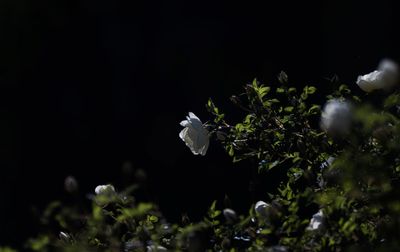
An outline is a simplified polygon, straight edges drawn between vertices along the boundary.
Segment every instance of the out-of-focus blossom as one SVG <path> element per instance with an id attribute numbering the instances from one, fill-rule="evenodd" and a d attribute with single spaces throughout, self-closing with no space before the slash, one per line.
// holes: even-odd
<path id="1" fill-rule="evenodd" d="M 78 183 L 74 176 L 69 176 L 65 178 L 64 182 L 64 186 L 65 190 L 69 193 L 73 193 L 78 191 Z"/>
<path id="2" fill-rule="evenodd" d="M 321 128 L 331 135 L 340 135 L 347 134 L 350 129 L 352 117 L 350 105 L 347 102 L 336 99 L 332 99 L 326 103 L 323 110 L 321 114 Z"/>
<path id="3" fill-rule="evenodd" d="M 179 136 L 185 143 L 190 149 L 195 156 L 199 154 L 204 156 L 206 153 L 209 146 L 209 132 L 205 128 L 202 123 L 200 119 L 193 113 L 189 111 L 189 116 L 185 117 L 188 118 L 180 123 L 181 126 L 185 127 L 179 134 Z"/>

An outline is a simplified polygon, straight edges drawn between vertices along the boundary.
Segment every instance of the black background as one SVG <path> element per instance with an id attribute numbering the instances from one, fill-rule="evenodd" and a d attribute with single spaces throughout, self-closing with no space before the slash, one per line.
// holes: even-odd
<path id="1" fill-rule="evenodd" d="M 193 1 L 112 1 L 84 0 L 52 1 L 2 0 L 0 5 L 0 244 L 7 243 L 21 244 L 26 237 L 38 229 L 32 213 L 32 205 L 40 209 L 52 200 L 64 197 L 63 182 L 66 175 L 74 175 L 79 181 L 82 194 L 92 192 L 96 185 L 110 182 L 119 187 L 133 179 L 122 175 L 123 164 L 129 161 L 134 169 L 145 169 L 148 179 L 148 192 L 145 198 L 159 203 L 169 219 L 177 220 L 182 212 L 186 212 L 195 219 L 204 213 L 213 199 L 223 199 L 226 192 L 233 200 L 233 207 L 243 212 L 254 200 L 248 192 L 248 179 L 250 172 L 247 164 L 233 165 L 218 144 L 212 144 L 206 157 L 193 156 L 178 136 L 180 129 L 179 123 L 190 110 L 206 121 L 209 117 L 204 106 L 209 96 L 227 112 L 234 113 L 228 101 L 229 95 L 240 93 L 242 86 L 256 77 L 266 83 L 273 85 L 279 72 L 285 69 L 293 85 L 311 84 L 326 90 L 324 79 L 337 74 L 343 82 L 353 86 L 358 74 L 371 72 L 383 57 L 399 60 L 398 19 L 394 1 L 320 1 L 316 3 L 308 1 L 265 1 L 261 3 L 249 1 Z"/>

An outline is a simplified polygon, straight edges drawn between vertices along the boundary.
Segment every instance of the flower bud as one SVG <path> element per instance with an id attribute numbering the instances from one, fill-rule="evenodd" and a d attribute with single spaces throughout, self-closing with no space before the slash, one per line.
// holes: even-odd
<path id="1" fill-rule="evenodd" d="M 95 191 L 96 195 L 105 194 L 114 194 L 115 192 L 115 188 L 110 184 L 106 185 L 100 185 L 95 188 Z"/>
<path id="2" fill-rule="evenodd" d="M 229 208 L 227 208 L 223 210 L 223 214 L 225 218 L 228 223 L 234 223 L 237 219 L 237 215 L 235 211 Z"/>
<path id="3" fill-rule="evenodd" d="M 259 215 L 264 217 L 268 217 L 268 212 L 270 211 L 268 211 L 270 207 L 270 204 L 267 203 L 263 201 L 258 201 L 255 206 L 255 212 Z"/>
<path id="4" fill-rule="evenodd" d="M 67 176 L 64 181 L 64 189 L 69 193 L 74 193 L 78 191 L 78 183 L 74 176 Z"/>

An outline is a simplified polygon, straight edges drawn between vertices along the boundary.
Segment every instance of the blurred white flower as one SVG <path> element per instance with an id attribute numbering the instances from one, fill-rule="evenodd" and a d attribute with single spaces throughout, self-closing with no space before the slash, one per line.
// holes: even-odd
<path id="1" fill-rule="evenodd" d="M 147 247 L 147 252 L 154 252 L 169 251 L 164 247 L 162 246 L 150 245 L 148 246 Z"/>
<path id="2" fill-rule="evenodd" d="M 237 215 L 235 211 L 229 208 L 227 208 L 223 210 L 223 214 L 225 218 L 228 223 L 232 223 L 236 221 L 237 219 Z"/>
<path id="3" fill-rule="evenodd" d="M 356 84 L 364 91 L 367 92 L 371 92 L 374 90 L 382 89 L 387 90 L 391 88 L 398 83 L 399 79 L 399 68 L 397 64 L 393 61 L 388 59 L 384 59 L 379 63 L 378 69 L 368 74 L 362 76 L 358 76 Z"/>
<path id="4" fill-rule="evenodd" d="M 110 194 L 115 193 L 115 188 L 110 184 L 106 185 L 100 185 L 95 188 L 95 192 L 97 195 L 102 194 Z"/>
<path id="5" fill-rule="evenodd" d="M 385 59 L 381 61 L 378 67 L 378 70 L 383 71 L 385 74 L 385 78 L 386 86 L 383 88 L 385 89 L 389 89 L 398 84 L 399 79 L 400 75 L 399 69 L 399 65 L 395 62 L 389 59 Z"/>
<path id="6" fill-rule="evenodd" d="M 206 153 L 209 146 L 209 133 L 204 127 L 202 123 L 198 117 L 193 113 L 189 111 L 189 116 L 186 116 L 187 120 L 182 121 L 180 124 L 181 126 L 185 127 L 179 134 L 179 136 L 186 144 L 190 149 L 194 155 L 200 154 L 204 156 Z"/>
<path id="7" fill-rule="evenodd" d="M 335 99 L 328 101 L 325 105 L 321 115 L 321 128 L 327 132 L 332 135 L 342 135 L 348 133 L 350 129 L 352 116 L 351 113 L 351 109 L 350 105 L 346 102 Z"/>
<path id="8" fill-rule="evenodd" d="M 270 208 L 270 204 L 267 203 L 263 201 L 258 201 L 255 205 L 254 210 L 255 208 L 256 213 L 260 215 L 261 216 L 267 217 L 268 215 L 268 209 Z"/>
<path id="9" fill-rule="evenodd" d="M 307 230 L 313 231 L 318 230 L 320 230 L 323 226 L 324 216 L 322 210 L 322 209 L 317 212 L 317 213 L 313 215 L 311 219 L 308 228 L 307 226 Z"/>

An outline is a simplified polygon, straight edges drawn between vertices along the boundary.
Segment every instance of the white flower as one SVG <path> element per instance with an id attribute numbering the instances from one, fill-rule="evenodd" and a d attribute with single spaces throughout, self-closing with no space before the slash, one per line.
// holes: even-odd
<path id="1" fill-rule="evenodd" d="M 255 205 L 254 210 L 255 208 L 256 213 L 260 215 L 261 216 L 267 217 L 268 215 L 268 209 L 270 208 L 270 204 L 267 203 L 263 201 L 258 201 Z"/>
<path id="2" fill-rule="evenodd" d="M 382 89 L 385 84 L 384 81 L 384 73 L 385 72 L 376 70 L 368 74 L 362 76 L 358 76 L 356 84 L 364 91 L 367 92 L 372 92 L 373 90 Z"/>
<path id="3" fill-rule="evenodd" d="M 351 113 L 351 109 L 350 105 L 346 102 L 334 99 L 327 102 L 322 112 L 321 117 L 321 128 L 327 132 L 333 135 L 339 134 L 340 135 L 348 133 L 350 129 L 352 116 Z"/>
<path id="4" fill-rule="evenodd" d="M 190 149 L 194 155 L 200 154 L 204 156 L 206 153 L 209 146 L 209 133 L 204 127 L 202 123 L 198 117 L 193 113 L 189 111 L 189 116 L 186 116 L 187 120 L 182 121 L 180 124 L 181 126 L 185 127 L 179 134 L 179 136 L 186 144 Z"/>
<path id="5" fill-rule="evenodd" d="M 159 252 L 163 251 L 167 251 L 168 250 L 164 247 L 162 246 L 150 245 L 148 246 L 147 247 L 147 252 L 155 252 L 159 251 Z"/>
<path id="6" fill-rule="evenodd" d="M 317 212 L 317 213 L 313 215 L 311 219 L 308 228 L 307 226 L 307 230 L 315 231 L 316 230 L 320 230 L 323 226 L 324 216 L 322 210 L 322 209 Z"/>
<path id="7" fill-rule="evenodd" d="M 382 71 L 385 73 L 385 77 L 386 87 L 385 85 L 384 89 L 389 89 L 393 87 L 394 85 L 398 84 L 399 79 L 400 75 L 399 68 L 398 64 L 393 61 L 389 59 L 385 59 L 381 61 L 378 67 L 378 70 Z"/>
<path id="8" fill-rule="evenodd" d="M 100 185 L 95 188 L 95 192 L 97 195 L 102 194 L 110 194 L 115 193 L 115 188 L 110 184 L 106 185 Z"/>
<path id="9" fill-rule="evenodd" d="M 371 92 L 374 90 L 382 89 L 386 90 L 390 89 L 395 85 L 396 85 L 399 79 L 399 68 L 397 64 L 391 60 L 387 59 L 383 59 L 379 64 L 378 69 L 368 74 L 362 76 L 358 76 L 356 84 L 364 91 L 367 92 Z"/>
<path id="10" fill-rule="evenodd" d="M 229 208 L 227 208 L 223 210 L 223 214 L 228 223 L 232 223 L 236 221 L 237 217 L 237 215 L 235 211 Z"/>

